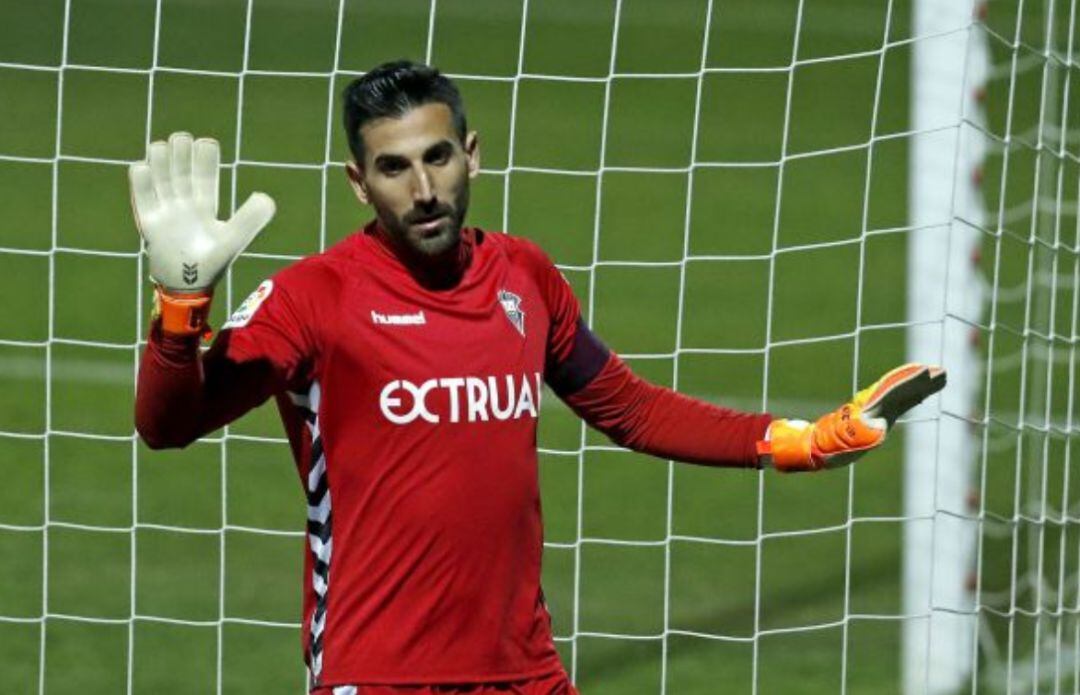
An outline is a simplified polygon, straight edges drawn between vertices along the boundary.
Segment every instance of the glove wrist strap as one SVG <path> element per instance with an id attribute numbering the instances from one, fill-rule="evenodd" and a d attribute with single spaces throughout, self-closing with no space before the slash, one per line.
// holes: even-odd
<path id="1" fill-rule="evenodd" d="M 210 336 L 208 317 L 213 292 L 209 290 L 192 294 L 172 294 L 160 286 L 155 288 L 155 308 L 154 319 L 159 320 L 161 329 L 166 334 L 182 336 Z"/>
<path id="2" fill-rule="evenodd" d="M 770 425 L 765 439 L 756 442 L 756 451 L 760 465 L 772 467 L 781 472 L 815 471 L 823 467 L 823 463 L 813 450 L 812 436 L 813 426 L 806 422 L 780 419 L 773 421 Z"/>

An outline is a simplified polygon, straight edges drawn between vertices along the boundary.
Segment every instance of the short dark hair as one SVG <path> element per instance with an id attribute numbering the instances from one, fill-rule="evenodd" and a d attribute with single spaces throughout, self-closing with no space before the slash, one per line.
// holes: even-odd
<path id="1" fill-rule="evenodd" d="M 412 109 L 428 103 L 442 103 L 450 107 L 454 128 L 463 143 L 467 132 L 465 111 L 457 86 L 436 68 L 406 60 L 401 60 L 381 64 L 350 83 L 343 92 L 343 120 L 349 147 L 358 164 L 363 165 L 364 145 L 360 130 L 368 122 L 384 117 L 399 118 Z"/>

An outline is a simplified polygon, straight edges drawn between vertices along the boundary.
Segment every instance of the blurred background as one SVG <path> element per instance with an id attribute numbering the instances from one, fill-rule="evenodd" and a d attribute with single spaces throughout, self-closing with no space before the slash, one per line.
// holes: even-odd
<path id="1" fill-rule="evenodd" d="M 571 281 L 595 330 L 643 376 L 724 405 L 814 418 L 905 359 L 911 0 L 394 0 L 0 0 L 0 297 L 0 600 L 0 691 L 8 693 L 302 693 L 305 683 L 299 634 L 305 502 L 275 410 L 266 406 L 182 452 L 150 452 L 133 435 L 133 384 L 151 296 L 128 203 L 126 163 L 143 157 L 146 143 L 182 129 L 223 143 L 223 210 L 261 189 L 276 198 L 279 212 L 218 290 L 213 325 L 273 271 L 352 233 L 370 217 L 347 188 L 338 94 L 353 76 L 391 58 L 428 60 L 456 79 L 481 142 L 483 173 L 474 185 L 470 223 L 529 237 L 542 244 Z M 791 476 L 675 465 L 614 449 L 547 393 L 539 438 L 547 547 L 543 580 L 561 653 L 584 693 L 898 693 L 901 629 L 902 436 L 857 467 L 824 475 Z M 969 413 L 984 489 L 972 512 L 999 520 L 977 567 L 990 606 L 982 643 L 1018 655 L 1034 651 L 1038 632 L 1069 624 L 1063 586 L 1072 584 L 1078 561 L 1069 487 L 1076 287 L 1053 279 L 1076 265 L 1077 107 L 1042 137 L 1045 64 L 1054 63 L 1055 105 L 1077 101 L 1071 55 L 1070 3 L 997 1 L 989 3 L 975 30 L 986 34 L 993 66 L 982 96 L 989 153 L 979 176 L 990 217 L 980 263 L 1002 324 L 994 398 L 982 412 Z M 1055 261 L 1049 282 L 1059 307 L 1039 343 L 1061 387 L 1026 402 L 1022 365 L 1034 359 L 1028 316 L 1035 254 Z M 1027 522 L 1041 548 L 1032 586 L 1050 576 L 1058 588 L 1053 606 L 1023 603 Z M 1034 175 L 1047 160 L 1063 173 L 1065 194 L 1041 206 Z M 993 324 L 971 327 L 983 353 Z M 1027 407 L 1047 413 L 1041 423 L 1024 424 Z M 1042 508 L 1023 507 L 1032 489 Z M 1048 10 L 1059 29 L 1044 32 Z"/>

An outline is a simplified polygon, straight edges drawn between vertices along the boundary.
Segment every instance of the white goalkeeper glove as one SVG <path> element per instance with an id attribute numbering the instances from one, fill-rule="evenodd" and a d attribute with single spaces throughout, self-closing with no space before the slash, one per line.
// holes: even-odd
<path id="1" fill-rule="evenodd" d="M 771 423 L 765 440 L 757 442 L 759 459 L 783 472 L 810 471 L 847 465 L 884 441 L 888 430 L 901 415 L 944 387 L 947 374 L 942 369 L 919 364 L 905 364 L 888 372 L 872 385 L 856 394 L 851 401 L 813 422 L 779 419 Z"/>
<path id="2" fill-rule="evenodd" d="M 177 132 L 170 136 L 168 142 L 158 141 L 149 144 L 146 161 L 133 163 L 129 169 L 132 207 L 137 225 L 145 243 L 151 277 L 157 285 L 156 306 L 165 332 L 186 335 L 206 333 L 206 319 L 214 285 L 232 262 L 249 244 L 275 214 L 275 202 L 265 193 L 253 193 L 228 221 L 217 220 L 220 155 L 219 143 L 212 139 L 193 139 L 189 133 Z"/>

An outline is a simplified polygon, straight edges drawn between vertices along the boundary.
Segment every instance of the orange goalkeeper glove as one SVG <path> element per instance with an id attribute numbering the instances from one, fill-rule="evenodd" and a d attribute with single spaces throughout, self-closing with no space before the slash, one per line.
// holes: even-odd
<path id="1" fill-rule="evenodd" d="M 946 372 L 940 368 L 917 364 L 906 364 L 890 371 L 869 387 L 856 394 L 851 401 L 811 423 L 805 421 L 778 419 L 770 424 L 765 440 L 757 442 L 758 460 L 783 472 L 812 471 L 843 466 L 851 463 L 867 451 L 876 447 L 884 441 L 887 431 L 901 415 L 944 387 L 946 382 Z"/>

